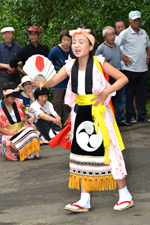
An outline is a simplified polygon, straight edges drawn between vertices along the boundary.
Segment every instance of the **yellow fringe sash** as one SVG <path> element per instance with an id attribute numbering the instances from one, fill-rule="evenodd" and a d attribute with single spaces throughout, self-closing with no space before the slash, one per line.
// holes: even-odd
<path id="1" fill-rule="evenodd" d="M 90 178 L 90 176 L 74 174 L 71 173 L 70 175 L 69 184 L 69 188 L 74 189 L 80 190 L 81 184 L 82 183 L 86 191 L 90 192 L 91 191 L 97 191 L 112 190 L 116 190 L 117 184 L 116 186 L 116 181 L 114 179 L 112 175 L 108 175 L 100 177 L 99 175 L 98 177 L 92 176 Z"/>
<path id="2" fill-rule="evenodd" d="M 40 149 L 40 145 L 38 139 L 35 139 L 33 140 L 26 146 L 20 151 L 19 150 L 20 161 L 22 161 L 28 156 L 29 156 L 37 150 L 39 151 L 37 152 L 41 152 Z"/>

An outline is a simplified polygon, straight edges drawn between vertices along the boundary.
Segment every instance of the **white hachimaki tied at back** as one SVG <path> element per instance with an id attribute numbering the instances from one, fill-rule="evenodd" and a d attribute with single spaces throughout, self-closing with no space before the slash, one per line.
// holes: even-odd
<path id="1" fill-rule="evenodd" d="M 28 75 L 31 80 L 31 81 L 35 79 L 39 80 L 40 84 L 40 88 L 45 84 L 46 84 L 48 80 L 52 79 L 56 74 L 56 72 L 52 63 L 49 59 L 42 55 L 37 54 L 32 56 L 25 62 L 25 64 L 23 68 L 24 72 Z"/>

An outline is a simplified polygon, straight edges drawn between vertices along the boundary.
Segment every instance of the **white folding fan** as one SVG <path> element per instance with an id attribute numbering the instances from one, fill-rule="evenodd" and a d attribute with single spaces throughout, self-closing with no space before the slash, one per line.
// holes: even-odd
<path id="1" fill-rule="evenodd" d="M 42 55 L 39 55 L 38 54 L 31 56 L 25 63 L 25 64 L 23 68 L 24 72 L 29 76 L 31 80 L 38 79 L 40 82 L 40 87 L 41 87 L 49 80 L 53 78 L 56 74 L 56 72 L 52 63 L 49 59 Z"/>

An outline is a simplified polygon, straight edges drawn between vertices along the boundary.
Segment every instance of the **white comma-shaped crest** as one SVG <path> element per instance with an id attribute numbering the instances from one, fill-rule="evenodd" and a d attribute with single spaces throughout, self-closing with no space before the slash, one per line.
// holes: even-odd
<path id="1" fill-rule="evenodd" d="M 92 152 L 98 149 L 102 143 L 103 137 L 102 139 L 102 134 L 100 128 L 98 133 L 94 134 L 94 123 L 89 121 L 83 121 L 78 127 L 76 131 L 76 139 L 79 146 L 84 150 L 88 152 Z"/>

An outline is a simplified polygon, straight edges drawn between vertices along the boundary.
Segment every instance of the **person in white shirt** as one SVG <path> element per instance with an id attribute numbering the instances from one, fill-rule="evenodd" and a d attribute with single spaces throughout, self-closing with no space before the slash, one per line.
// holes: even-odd
<path id="1" fill-rule="evenodd" d="M 127 121 L 131 123 L 137 123 L 135 109 L 133 103 L 134 95 L 136 100 L 136 106 L 138 114 L 138 121 L 145 122 L 150 122 L 150 119 L 147 118 L 146 111 L 147 94 L 148 78 L 148 67 L 150 55 L 150 41 L 146 31 L 140 28 L 141 20 L 141 13 L 138 11 L 131 11 L 129 14 L 129 18 L 130 26 L 119 34 L 115 41 L 118 45 L 123 45 L 124 51 L 122 54 L 122 58 L 124 63 L 123 66 L 123 73 L 128 77 L 129 81 L 125 88 L 126 98 L 126 111 Z"/>
<path id="2" fill-rule="evenodd" d="M 46 101 L 48 100 L 49 92 L 47 88 L 43 87 L 42 89 L 38 88 L 35 90 L 34 95 L 36 101 L 31 104 L 29 110 L 30 112 L 34 114 L 35 120 L 35 122 L 38 126 L 45 139 L 48 140 L 52 139 L 56 134 L 58 134 L 62 127 L 61 120 L 61 116 L 60 118 L 54 109 L 53 106 L 50 102 Z"/>

